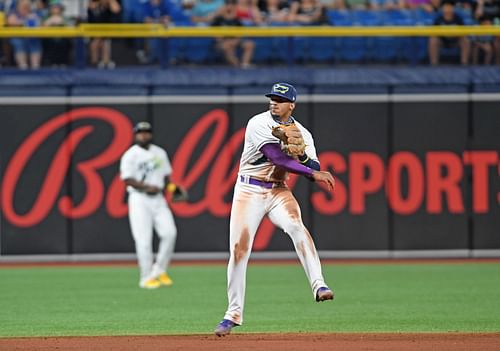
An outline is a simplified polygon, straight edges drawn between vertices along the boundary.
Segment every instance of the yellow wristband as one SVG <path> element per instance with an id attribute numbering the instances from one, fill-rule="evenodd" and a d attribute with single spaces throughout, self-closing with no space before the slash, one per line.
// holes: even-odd
<path id="1" fill-rule="evenodd" d="M 307 157 L 304 161 L 299 161 L 303 164 L 308 162 L 307 161 L 309 160 L 309 157 Z"/>
<path id="2" fill-rule="evenodd" d="M 173 183 L 169 183 L 167 186 L 167 191 L 171 193 L 172 193 L 176 190 L 177 186 Z"/>

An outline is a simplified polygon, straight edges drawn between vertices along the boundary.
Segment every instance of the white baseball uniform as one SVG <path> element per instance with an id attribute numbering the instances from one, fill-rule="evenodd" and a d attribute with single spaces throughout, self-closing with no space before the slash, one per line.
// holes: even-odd
<path id="1" fill-rule="evenodd" d="M 244 147 L 241 159 L 237 183 L 235 187 L 230 220 L 230 257 L 228 265 L 228 297 L 229 305 L 224 318 L 241 325 L 243 321 L 243 315 L 247 265 L 256 232 L 263 218 L 266 214 L 274 224 L 282 229 L 291 237 L 300 261 L 303 266 L 311 287 L 314 298 L 319 287 L 326 287 L 322 274 L 320 262 L 312 237 L 302 222 L 300 207 L 292 193 L 286 185 L 288 174 L 285 170 L 268 161 L 263 154 L 259 151 L 262 146 L 269 143 L 280 143 L 279 139 L 272 135 L 272 128 L 279 125 L 268 111 L 252 117 L 249 121 L 246 129 Z M 311 133 L 297 121 L 295 121 L 303 136 L 306 146 L 306 153 L 312 159 L 318 162 L 313 139 Z M 255 185 L 255 180 L 274 183 L 266 186 Z"/>
<path id="2" fill-rule="evenodd" d="M 129 194 L 128 200 L 130 225 L 135 244 L 140 271 L 140 286 L 148 280 L 156 277 L 165 272 L 170 261 L 174 248 L 177 231 L 172 213 L 168 207 L 163 193 L 149 195 L 128 185 L 127 190 Z M 172 171 L 171 165 L 165 150 L 151 143 L 148 149 L 135 145 L 128 149 L 121 158 L 120 169 L 120 175 L 123 180 L 131 178 L 159 188 L 164 189 L 165 176 L 169 176 Z M 152 243 L 153 227 L 160 238 L 158 251 L 155 263 L 153 265 L 153 256 Z"/>

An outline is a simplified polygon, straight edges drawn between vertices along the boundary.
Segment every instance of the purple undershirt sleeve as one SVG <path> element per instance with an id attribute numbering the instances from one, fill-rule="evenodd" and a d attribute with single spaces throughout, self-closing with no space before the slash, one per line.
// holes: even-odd
<path id="1" fill-rule="evenodd" d="M 275 165 L 285 169 L 287 171 L 308 177 L 312 177 L 313 169 L 307 167 L 301 164 L 296 160 L 282 152 L 279 144 L 271 143 L 270 144 L 266 144 L 261 147 L 260 150 L 266 157 L 269 160 Z"/>

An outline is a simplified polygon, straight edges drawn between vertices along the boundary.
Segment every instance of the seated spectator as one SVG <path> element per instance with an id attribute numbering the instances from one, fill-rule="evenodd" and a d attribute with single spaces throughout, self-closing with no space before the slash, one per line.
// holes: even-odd
<path id="1" fill-rule="evenodd" d="M 486 35 L 482 36 L 477 36 L 473 37 L 472 44 L 472 61 L 475 66 L 479 63 L 479 57 L 481 53 L 484 58 L 484 64 L 488 65 L 492 63 L 493 54 L 494 50 L 494 42 L 495 38 L 490 35 Z M 484 16 L 479 19 L 480 25 L 485 26 L 491 26 L 492 22 L 490 18 Z"/>
<path id="2" fill-rule="evenodd" d="M 369 0 L 338 0 L 341 2 L 339 3 L 345 2 L 348 9 L 352 9 L 357 10 L 367 9 L 371 6 Z"/>
<path id="3" fill-rule="evenodd" d="M 468 64 L 470 51 L 470 40 L 466 37 L 429 37 L 429 51 L 430 63 L 436 66 L 439 62 L 441 47 L 451 48 L 456 47 L 460 47 L 460 60 L 461 64 L 466 65 Z M 445 2 L 442 7 L 442 13 L 434 20 L 434 25 L 464 25 L 463 19 L 455 13 L 455 9 L 453 3 Z"/>
<path id="4" fill-rule="evenodd" d="M 405 4 L 403 1 L 395 0 L 370 0 L 369 3 L 369 9 L 374 10 L 389 10 L 394 9 L 401 8 L 405 6 Z"/>
<path id="5" fill-rule="evenodd" d="M 10 42 L 14 50 L 14 55 L 18 68 L 25 70 L 28 69 L 28 56 L 32 69 L 38 69 L 40 66 L 42 54 L 42 47 L 41 40 L 37 38 L 12 38 Z M 39 27 L 41 23 L 41 19 L 33 12 L 31 2 L 28 0 L 18 0 L 15 11 L 10 14 L 7 19 L 7 24 L 11 26 Z"/>
<path id="6" fill-rule="evenodd" d="M 48 4 L 49 0 L 34 0 L 36 1 L 32 1 L 33 6 L 33 10 L 42 20 L 48 17 L 49 13 Z"/>
<path id="7" fill-rule="evenodd" d="M 408 8 L 412 10 L 417 9 L 421 9 L 428 13 L 436 14 L 438 13 L 441 6 L 441 0 L 407 0 L 406 4 Z"/>
<path id="8" fill-rule="evenodd" d="M 90 0 L 87 11 L 88 15 L 88 23 L 114 23 L 119 22 L 120 18 L 121 6 L 117 0 Z M 93 38 L 90 43 L 90 52 L 91 64 L 95 65 L 99 68 L 105 68 L 112 69 L 115 67 L 115 63 L 111 59 L 111 40 L 103 38 Z"/>
<path id="9" fill-rule="evenodd" d="M 288 22 L 289 13 L 289 9 L 284 1 L 280 0 L 265 0 L 264 8 L 261 13 L 262 20 L 265 24 L 280 23 L 284 23 Z"/>
<path id="10" fill-rule="evenodd" d="M 252 1 L 254 0 L 236 0 L 236 18 L 240 20 L 243 25 L 257 25 L 263 22 L 261 14 L 257 6 Z"/>
<path id="11" fill-rule="evenodd" d="M 54 66 L 66 66 L 69 62 L 69 53 L 71 49 L 71 43 L 68 39 L 62 38 L 48 38 L 44 40 L 45 50 L 45 56 L 50 64 Z M 64 15 L 64 7 L 60 0 L 51 0 L 49 7 L 49 17 L 43 22 L 43 26 L 52 27 L 63 27 L 69 25 L 69 20 Z"/>
<path id="12" fill-rule="evenodd" d="M 192 8 L 191 13 L 192 16 L 191 19 L 192 22 L 200 25 L 210 25 L 214 20 L 217 16 L 221 15 L 224 4 L 224 0 L 198 0 Z"/>
<path id="13" fill-rule="evenodd" d="M 172 12 L 171 8 L 173 5 L 169 1 L 161 0 L 149 0 L 143 4 L 144 23 L 154 23 L 168 26 L 171 22 L 170 13 Z M 150 63 L 159 60 L 162 39 L 154 38 L 146 39 L 147 44 L 144 51 L 140 50 L 136 55 L 141 63 Z"/>
<path id="14" fill-rule="evenodd" d="M 476 19 L 483 17 L 487 18 L 495 25 L 500 25 L 500 0 L 477 0 L 475 9 L 474 10 L 474 14 Z M 496 64 L 500 66 L 500 36 L 497 36 L 494 40 L 493 46 L 494 46 Z"/>
<path id="15" fill-rule="evenodd" d="M 292 22 L 305 25 L 312 25 L 327 24 L 328 22 L 325 11 L 319 0 L 300 0 L 292 2 L 290 9 L 289 21 Z"/>
<path id="16" fill-rule="evenodd" d="M 217 45 L 223 52 L 224 56 L 228 63 L 235 67 L 247 68 L 251 67 L 251 60 L 252 60 L 255 47 L 255 42 L 246 38 L 217 38 Z M 231 1 L 226 4 L 221 10 L 221 14 L 214 19 L 213 26 L 242 26 L 241 21 L 237 18 L 236 9 L 236 5 Z M 237 51 L 240 46 L 243 52 L 241 62 L 237 55 Z"/>
<path id="17" fill-rule="evenodd" d="M 431 4 L 431 0 L 405 0 L 403 4 L 403 8 L 407 8 L 411 10 L 422 9 L 426 10 L 427 12 L 428 6 L 432 5 Z"/>
<path id="18" fill-rule="evenodd" d="M 166 26 L 170 25 L 170 18 L 169 14 L 170 14 L 169 8 L 172 4 L 170 2 L 162 0 L 149 0 L 143 4 L 144 22 L 147 23 L 153 23 L 162 24 Z"/>
<path id="19" fill-rule="evenodd" d="M 2 39 L 0 39 L 0 67 L 1 67 L 5 64 L 6 60 L 5 51 L 5 41 Z M 3 5 L 4 4 L 0 3 L 0 27 L 3 27 L 5 24 L 5 17 Z"/>

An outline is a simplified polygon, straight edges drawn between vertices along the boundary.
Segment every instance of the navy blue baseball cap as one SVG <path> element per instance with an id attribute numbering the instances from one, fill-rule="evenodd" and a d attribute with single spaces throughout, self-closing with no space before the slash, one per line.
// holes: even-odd
<path id="1" fill-rule="evenodd" d="M 270 97 L 275 96 L 283 98 L 291 102 L 295 102 L 297 97 L 297 92 L 295 88 L 291 84 L 285 83 L 277 83 L 273 85 L 271 92 L 265 95 L 266 97 Z"/>

